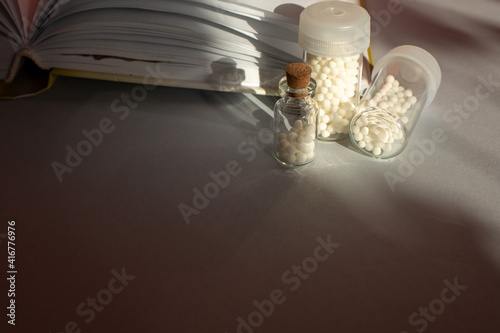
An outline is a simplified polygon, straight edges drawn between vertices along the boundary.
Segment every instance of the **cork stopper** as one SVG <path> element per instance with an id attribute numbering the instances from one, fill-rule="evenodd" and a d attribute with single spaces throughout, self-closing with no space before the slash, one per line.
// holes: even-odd
<path id="1" fill-rule="evenodd" d="M 303 63 L 290 63 L 286 68 L 286 73 L 287 83 L 290 88 L 299 90 L 300 89 L 304 89 L 308 87 L 312 70 L 307 64 Z"/>

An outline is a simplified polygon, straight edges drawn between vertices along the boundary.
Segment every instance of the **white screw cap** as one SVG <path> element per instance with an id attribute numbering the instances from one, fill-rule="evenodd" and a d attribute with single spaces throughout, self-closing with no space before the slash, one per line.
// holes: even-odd
<path id="1" fill-rule="evenodd" d="M 370 17 L 367 11 L 361 6 L 346 2 L 340 1 L 327 1 L 315 3 L 309 6 L 303 10 L 300 16 L 299 29 L 299 44 L 304 51 L 318 56 L 335 57 L 349 57 L 361 54 L 368 49 L 370 42 Z"/>

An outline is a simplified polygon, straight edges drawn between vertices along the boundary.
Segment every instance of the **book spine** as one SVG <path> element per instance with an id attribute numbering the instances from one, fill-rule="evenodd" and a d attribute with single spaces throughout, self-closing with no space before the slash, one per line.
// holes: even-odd
<path id="1" fill-rule="evenodd" d="M 12 82 L 22 65 L 25 58 L 28 58 L 32 60 L 36 65 L 42 69 L 48 69 L 40 62 L 38 58 L 31 50 L 24 48 L 17 52 L 17 53 L 14 58 L 10 67 L 9 75 L 7 77 L 5 81 L 8 83 Z"/>

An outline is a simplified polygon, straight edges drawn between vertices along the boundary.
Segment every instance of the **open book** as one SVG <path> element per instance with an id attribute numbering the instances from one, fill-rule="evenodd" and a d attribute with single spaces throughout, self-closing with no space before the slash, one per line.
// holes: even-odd
<path id="1" fill-rule="evenodd" d="M 252 4 L 260 1 L 208 0 L 0 0 L 0 77 L 3 81 L 1 95 L 15 94 L 8 87 L 15 84 L 21 69 L 38 67 L 53 74 L 142 83 L 227 91 L 240 91 L 261 94 L 277 94 L 277 83 L 284 74 L 284 68 L 289 62 L 301 61 L 302 51 L 298 45 L 298 21 Z"/>

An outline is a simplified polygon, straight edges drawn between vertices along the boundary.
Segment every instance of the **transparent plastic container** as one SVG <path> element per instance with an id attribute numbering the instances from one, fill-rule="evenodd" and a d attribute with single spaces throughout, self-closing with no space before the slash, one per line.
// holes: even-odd
<path id="1" fill-rule="evenodd" d="M 305 88 L 299 89 L 290 88 L 286 76 L 280 80 L 279 87 L 283 93 L 283 97 L 276 102 L 274 109 L 274 155 L 276 159 L 281 165 L 291 167 L 299 166 L 307 164 L 311 162 L 315 159 L 315 147 L 317 116 L 317 107 L 316 103 L 312 98 L 316 85 L 314 79 L 308 79 L 308 84 Z"/>
<path id="2" fill-rule="evenodd" d="M 304 60 L 312 69 L 312 76 L 317 84 L 315 98 L 319 107 L 317 137 L 321 141 L 334 141 L 344 139 L 348 135 L 349 123 L 355 107 L 359 103 L 360 83 L 362 74 L 363 54 L 368 48 L 370 43 L 370 16 L 363 7 L 351 3 L 339 1 L 327 1 L 313 4 L 304 9 L 300 15 L 299 30 L 299 44 L 304 51 Z"/>
<path id="3" fill-rule="evenodd" d="M 421 48 L 415 46 L 405 45 L 392 50 L 377 62 L 372 73 L 372 81 L 356 110 L 349 126 L 349 135 L 354 146 L 366 155 L 377 158 L 389 158 L 397 156 L 404 150 L 422 112 L 434 99 L 441 82 L 441 71 L 438 63 L 433 56 Z"/>

